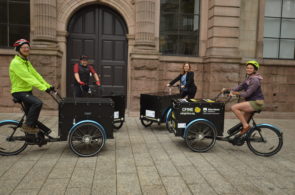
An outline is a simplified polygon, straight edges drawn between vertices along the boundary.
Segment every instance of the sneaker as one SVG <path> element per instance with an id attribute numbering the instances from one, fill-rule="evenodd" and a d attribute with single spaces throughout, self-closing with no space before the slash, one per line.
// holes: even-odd
<path id="1" fill-rule="evenodd" d="M 37 128 L 32 127 L 26 124 L 23 124 L 21 130 L 22 131 L 26 133 L 33 134 L 35 134 L 39 132 L 39 129 Z"/>
<path id="2" fill-rule="evenodd" d="M 242 129 L 240 133 L 240 135 L 242 135 L 249 131 L 251 128 L 250 124 L 248 127 Z"/>

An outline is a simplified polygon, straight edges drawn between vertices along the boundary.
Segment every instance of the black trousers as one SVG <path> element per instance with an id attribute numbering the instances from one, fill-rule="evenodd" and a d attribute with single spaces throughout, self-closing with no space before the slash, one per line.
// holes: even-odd
<path id="1" fill-rule="evenodd" d="M 80 85 L 74 85 L 74 93 L 75 97 L 81 97 L 86 96 L 84 95 L 88 93 L 89 86 L 87 85 L 82 86 Z"/>
<path id="2" fill-rule="evenodd" d="M 187 99 L 193 99 L 195 96 L 196 92 L 196 88 L 192 90 L 183 91 L 181 90 L 180 92 L 181 98 L 185 98 L 187 95 Z"/>
<path id="3" fill-rule="evenodd" d="M 39 116 L 43 103 L 43 102 L 32 94 L 32 92 L 16 92 L 12 94 L 13 97 L 22 101 L 24 105 L 25 113 L 27 114 L 26 121 L 25 123 L 30 126 L 35 127 L 36 123 L 38 120 Z"/>

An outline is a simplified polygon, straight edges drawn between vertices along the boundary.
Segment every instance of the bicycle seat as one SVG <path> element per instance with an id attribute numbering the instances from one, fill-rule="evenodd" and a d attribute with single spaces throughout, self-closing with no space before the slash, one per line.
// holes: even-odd
<path id="1" fill-rule="evenodd" d="M 13 100 L 14 103 L 21 103 L 22 101 L 21 100 L 14 97 Z"/>
<path id="2" fill-rule="evenodd" d="M 259 113 L 263 110 L 258 110 L 260 111 L 254 111 L 253 114 L 258 113 Z"/>

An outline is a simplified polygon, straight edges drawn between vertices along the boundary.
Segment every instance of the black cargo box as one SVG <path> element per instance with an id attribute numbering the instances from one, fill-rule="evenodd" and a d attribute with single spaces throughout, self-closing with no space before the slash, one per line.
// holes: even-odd
<path id="1" fill-rule="evenodd" d="M 59 105 L 59 136 L 64 142 L 67 138 L 69 131 L 75 123 L 84 120 L 92 120 L 97 122 L 101 124 L 105 131 L 107 138 L 113 138 L 113 127 L 112 125 L 114 113 L 114 104 L 111 98 L 64 98 Z"/>
<path id="2" fill-rule="evenodd" d="M 168 108 L 172 106 L 172 99 L 177 98 L 181 97 L 180 96 L 179 94 L 174 94 L 170 95 L 167 93 L 160 92 L 162 93 L 158 93 L 142 94 L 140 96 L 140 116 L 141 118 L 145 118 L 149 120 L 160 122 L 165 122 L 165 115 L 167 111 Z"/>
<path id="3" fill-rule="evenodd" d="M 114 104 L 114 122 L 117 123 L 115 122 L 125 121 L 125 116 L 126 100 L 125 95 L 113 95 L 111 96 L 103 96 L 103 98 L 111 98 L 113 100 Z"/>
<path id="4" fill-rule="evenodd" d="M 222 136 L 223 135 L 224 125 L 224 108 L 225 106 L 223 102 L 216 102 L 209 99 L 189 100 L 179 99 L 175 99 L 173 102 L 172 117 L 175 123 L 175 130 L 176 130 L 175 134 L 178 136 L 183 136 L 184 130 L 186 126 L 190 122 L 196 119 L 201 118 L 206 119 L 213 123 L 216 127 L 218 136 Z"/>

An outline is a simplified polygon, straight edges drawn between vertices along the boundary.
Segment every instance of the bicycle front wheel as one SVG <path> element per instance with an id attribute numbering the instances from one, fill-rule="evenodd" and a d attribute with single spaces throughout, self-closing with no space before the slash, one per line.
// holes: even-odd
<path id="1" fill-rule="evenodd" d="M 247 144 L 250 150 L 257 155 L 262 156 L 268 157 L 273 155 L 277 153 L 281 150 L 283 143 L 283 137 L 281 132 L 276 127 L 269 125 L 259 125 L 253 130 L 251 130 L 247 136 Z"/>
<path id="2" fill-rule="evenodd" d="M 188 126 L 187 133 L 185 137 L 185 140 L 187 145 L 192 151 L 197 152 L 205 152 L 209 150 L 215 145 L 217 134 L 215 127 L 208 122 L 204 121 L 197 121 Z"/>
<path id="3" fill-rule="evenodd" d="M 15 121 L 2 121 L 4 122 L 0 122 L 0 155 L 9 156 L 18 154 L 24 150 L 27 146 L 26 140 L 24 132 L 20 131 L 20 128 L 17 128 L 19 122 Z"/>
<path id="4" fill-rule="evenodd" d="M 70 148 L 73 152 L 79 156 L 84 157 L 90 157 L 96 155 L 103 147 L 105 143 L 105 139 L 103 135 L 103 131 L 102 128 L 95 124 L 86 122 L 78 125 L 72 129 L 69 135 L 69 142 Z"/>
<path id="5" fill-rule="evenodd" d="M 167 116 L 166 119 L 166 129 L 171 133 L 175 132 L 173 131 L 173 127 L 174 123 L 172 119 L 172 111 L 170 111 Z"/>

